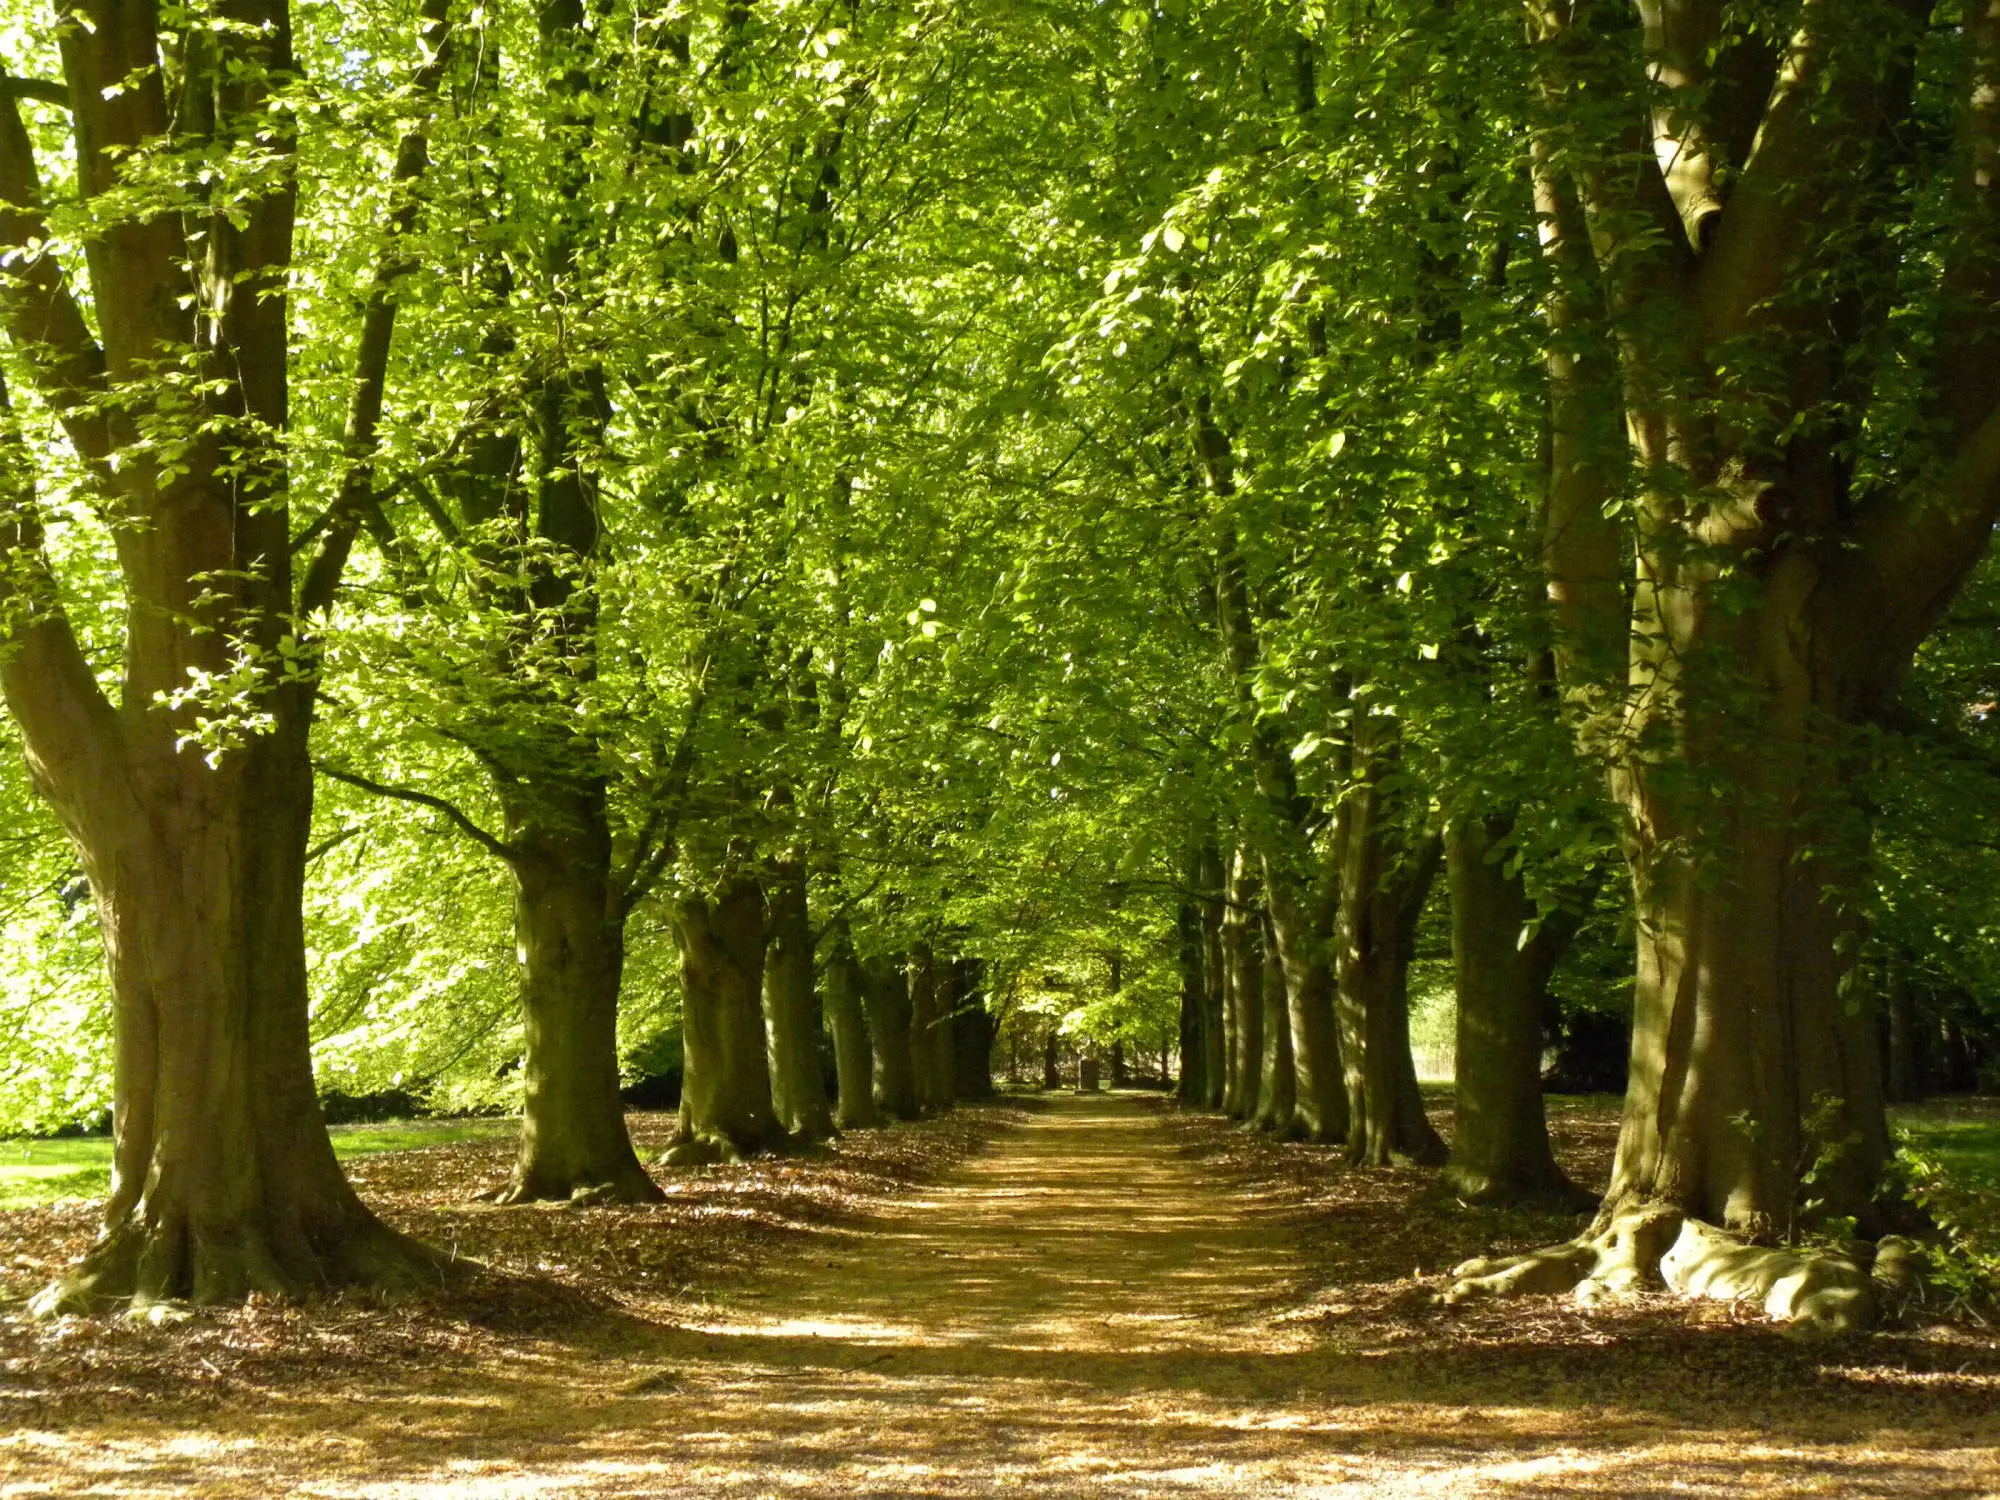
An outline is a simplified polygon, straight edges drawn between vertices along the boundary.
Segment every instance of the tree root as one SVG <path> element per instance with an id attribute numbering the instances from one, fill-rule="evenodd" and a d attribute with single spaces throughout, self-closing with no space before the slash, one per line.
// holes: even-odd
<path id="1" fill-rule="evenodd" d="M 1583 1306 L 1626 1292 L 1660 1286 L 1689 1298 L 1758 1303 L 1765 1315 L 1800 1336 L 1829 1337 L 1869 1330 L 1921 1291 L 1914 1245 L 1894 1237 L 1827 1250 L 1761 1247 L 1660 1203 L 1623 1208 L 1580 1239 L 1517 1256 L 1469 1260 L 1452 1270 L 1452 1283 L 1437 1299 L 1446 1306 L 1489 1297 L 1569 1293 Z"/>
<path id="2" fill-rule="evenodd" d="M 666 1201 L 664 1192 L 635 1162 L 633 1170 L 602 1178 L 588 1178 L 517 1172 L 507 1185 L 479 1196 L 479 1201 L 502 1207 L 536 1204 L 564 1204 L 579 1207 L 647 1205 Z"/>
<path id="3" fill-rule="evenodd" d="M 32 1297 L 26 1311 L 33 1318 L 118 1313 L 157 1325 L 186 1318 L 189 1307 L 228 1305 L 257 1294 L 292 1303 L 350 1288 L 392 1296 L 407 1295 L 444 1286 L 460 1269 L 446 1256 L 393 1230 L 357 1205 L 330 1215 L 310 1231 L 293 1222 L 266 1226 L 241 1221 L 198 1229 L 185 1215 L 171 1214 L 149 1223 L 137 1211 L 111 1227 L 73 1270 Z"/>

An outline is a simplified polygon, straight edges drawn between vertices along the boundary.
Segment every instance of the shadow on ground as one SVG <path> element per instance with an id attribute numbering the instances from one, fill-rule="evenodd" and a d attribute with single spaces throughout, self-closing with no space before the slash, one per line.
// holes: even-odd
<path id="1" fill-rule="evenodd" d="M 1381 1179 L 1354 1173 L 1357 1196 L 1342 1207 L 1333 1166 L 1303 1176 L 1221 1130 L 1115 1096 L 1068 1098 L 1025 1118 L 939 1181 L 880 1207 L 874 1217 L 833 1216 L 703 1302 L 569 1306 L 498 1349 L 368 1378 L 237 1390 L 194 1414 L 142 1401 L 86 1413 L 46 1404 L 43 1422 L 0 1441 L 0 1492 L 354 1496 L 1155 1494 L 1682 1496 L 1693 1494 L 1981 1495 L 2000 1483 L 2000 1351 L 1950 1331 L 1898 1335 L 1835 1351 L 1802 1349 L 1760 1326 L 1690 1324 L 1685 1309 L 1637 1307 L 1605 1320 L 1527 1307 L 1461 1325 L 1430 1311 L 1407 1278 L 1382 1279 L 1412 1248 L 1376 1206 Z"/>

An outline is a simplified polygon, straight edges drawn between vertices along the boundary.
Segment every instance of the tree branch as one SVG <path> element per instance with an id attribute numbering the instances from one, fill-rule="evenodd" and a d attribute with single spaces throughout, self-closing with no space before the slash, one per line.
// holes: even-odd
<path id="1" fill-rule="evenodd" d="M 50 104 L 66 110 L 72 108 L 69 90 L 61 83 L 11 77 L 0 71 L 0 98 L 11 100 L 32 100 Z"/>
<path id="2" fill-rule="evenodd" d="M 117 713 L 98 684 L 58 598 L 57 587 L 46 558 L 32 475 L 4 383 L 0 380 L 0 690 L 20 728 L 35 782 L 57 801 L 66 821 L 102 802 L 119 779 L 110 773 L 122 756 L 122 736 Z"/>
<path id="3" fill-rule="evenodd" d="M 480 826 L 458 807 L 445 798 L 413 789 L 392 786 L 315 760 L 314 769 L 334 780 L 380 796 L 424 806 L 444 813 L 469 837 L 498 858 L 511 864 L 519 857 L 518 851 Z"/>
<path id="4" fill-rule="evenodd" d="M 677 833 L 695 760 L 694 737 L 706 703 L 706 688 L 698 685 L 670 764 L 665 785 L 655 799 L 623 871 L 614 876 L 615 898 L 620 915 L 627 915 L 654 888 L 677 853 Z"/>
<path id="5" fill-rule="evenodd" d="M 429 165 L 427 124 L 420 124 L 402 137 L 391 176 L 392 205 L 386 227 L 387 238 L 374 272 L 364 313 L 343 440 L 348 462 L 341 489 L 328 514 L 320 547 L 305 571 L 296 608 L 301 616 L 319 615 L 329 608 L 356 535 L 374 499 L 374 464 L 396 314 L 393 287 L 418 263 L 406 246 L 419 206 L 418 194 L 409 190 Z M 423 0 L 420 43 L 425 59 L 416 72 L 413 91 L 426 105 L 435 100 L 450 58 L 452 36 L 447 0 Z"/>
<path id="6" fill-rule="evenodd" d="M 28 357 L 38 390 L 58 416 L 74 448 L 89 462 L 100 467 L 107 462 L 113 445 L 98 400 L 105 390 L 105 359 L 67 283 L 60 262 L 48 246 L 49 232 L 42 208 L 41 186 L 31 144 L 13 94 L 1 89 L 5 101 L 0 103 L 0 307 L 8 334 Z"/>

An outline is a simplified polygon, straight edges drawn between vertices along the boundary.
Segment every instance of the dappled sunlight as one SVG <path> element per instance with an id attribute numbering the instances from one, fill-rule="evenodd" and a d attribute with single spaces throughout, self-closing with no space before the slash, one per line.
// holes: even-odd
<path id="1" fill-rule="evenodd" d="M 1329 1301 L 1313 1301 L 1314 1255 L 1344 1220 L 1306 1212 L 1297 1186 L 1265 1166 L 1264 1143 L 1197 1122 L 1165 1128 L 1153 1107 L 1117 1096 L 1057 1098 L 939 1183 L 793 1239 L 756 1274 L 711 1286 L 705 1302 L 592 1314 L 581 1308 L 497 1358 L 237 1397 L 167 1419 L 140 1403 L 108 1421 L 0 1435 L 0 1482 L 34 1493 L 271 1495 L 472 1500 L 571 1495 L 1353 1495 L 1979 1494 L 2000 1469 L 2000 1441 L 1972 1374 L 1942 1387 L 1866 1391 L 1867 1362 L 1818 1372 L 1821 1409 L 1737 1402 L 1712 1359 L 1664 1368 L 1646 1351 L 1537 1339 L 1534 1327 L 1509 1344 L 1355 1340 Z M 1374 1233 L 1372 1189 L 1342 1209 Z M 1656 1387 L 1612 1378 L 1651 1361 Z M 1314 1181 L 1330 1194 L 1339 1169 L 1322 1164 Z M 1709 1385 L 1728 1399 L 1688 1406 Z"/>

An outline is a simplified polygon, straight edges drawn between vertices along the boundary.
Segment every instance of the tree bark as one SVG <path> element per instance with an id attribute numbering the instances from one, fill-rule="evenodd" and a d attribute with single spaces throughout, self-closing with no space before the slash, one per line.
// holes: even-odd
<path id="1" fill-rule="evenodd" d="M 1538 8 L 1539 102 L 1531 158 L 1550 288 L 1550 390 L 1558 434 L 1591 431 L 1590 393 L 1615 389 L 1635 478 L 1626 533 L 1606 506 L 1618 479 L 1580 447 L 1554 451 L 1543 545 L 1560 640 L 1623 638 L 1623 670 L 1593 669 L 1577 651 L 1558 655 L 1585 749 L 1603 758 L 1624 819 L 1639 933 L 1631 1081 L 1605 1218 L 1654 1202 L 1755 1234 L 1790 1233 L 1814 1218 L 1869 1220 L 1886 1145 L 1878 1042 L 1869 996 L 1849 983 L 1863 894 L 1867 820 L 1855 796 L 1856 728 L 1888 711 L 1910 658 L 1985 550 L 2000 498 L 2000 8 L 1981 3 L 1966 12 L 1957 141 L 1938 206 L 1947 219 L 1924 298 L 1931 427 L 1875 481 L 1856 483 L 1852 454 L 1867 403 L 1844 360 L 1910 310 L 1898 283 L 1911 265 L 1876 222 L 1892 181 L 1905 170 L 1921 6 L 1861 28 L 1835 8 L 1808 8 L 1743 120 L 1715 119 L 1742 91 L 1709 91 L 1706 69 L 1731 63 L 1647 30 L 1648 79 L 1621 38 L 1568 7 Z M 1654 163 L 1702 164 L 1704 136 L 1753 143 L 1738 171 L 1695 192 Z M 1584 95 L 1655 100 L 1650 131 L 1636 112 L 1572 113 Z M 1582 367 L 1578 351 L 1616 342 L 1615 388 Z M 1628 598 L 1604 572 L 1622 543 L 1636 564 Z M 1688 11 L 1719 38 L 1712 6 Z"/>
<path id="2" fill-rule="evenodd" d="M 662 1159 L 669 1166 L 741 1160 L 780 1143 L 785 1134 L 773 1107 L 761 1002 L 766 946 L 764 897 L 756 877 L 740 874 L 731 878 L 713 898 L 688 896 L 674 904 L 673 931 L 680 957 L 683 992 L 683 1084 L 678 1140 Z"/>
<path id="3" fill-rule="evenodd" d="M 1349 1134 L 1349 1103 L 1343 1079 L 1342 1038 L 1337 1020 L 1331 916 L 1324 901 L 1303 901 L 1293 878 L 1273 875 L 1283 867 L 1267 853 L 1264 862 L 1268 913 L 1286 988 L 1293 1078 L 1293 1105 L 1290 1133 L 1314 1142 L 1343 1142 Z"/>
<path id="4" fill-rule="evenodd" d="M 948 1011 L 949 1003 L 948 982 L 930 944 L 919 944 L 910 951 L 908 966 L 908 991 L 910 999 L 910 1040 L 918 1107 L 923 1114 L 947 1110 L 952 1102 L 952 1060 Z"/>
<path id="5" fill-rule="evenodd" d="M 873 1095 L 878 1112 L 889 1119 L 916 1119 L 921 1114 L 912 1041 L 912 1009 L 906 965 L 884 956 L 868 961 L 864 965 L 868 1031 L 873 1050 Z"/>
<path id="6" fill-rule="evenodd" d="M 1258 884 L 1254 870 L 1254 855 L 1240 847 L 1234 856 L 1223 933 L 1226 990 L 1227 1078 L 1222 1108 L 1237 1119 L 1255 1119 L 1260 1101 L 1263 1057 L 1262 1023 L 1265 1003 L 1263 973 L 1265 962 L 1262 940 L 1264 921 L 1258 903 Z"/>
<path id="7" fill-rule="evenodd" d="M 829 935 L 829 955 L 826 961 L 824 1007 L 833 1039 L 838 1085 L 834 1121 L 840 1129 L 862 1128 L 880 1123 L 872 1085 L 873 1057 L 865 1009 L 866 977 L 855 954 L 845 918 L 836 918 Z"/>
<path id="8" fill-rule="evenodd" d="M 995 1096 L 992 1056 L 998 1028 L 988 1008 L 983 986 L 983 964 L 977 959 L 963 959 L 953 962 L 953 991 L 958 1003 L 951 1020 L 955 1097 L 961 1100 L 986 1100 Z"/>
<path id="9" fill-rule="evenodd" d="M 1207 1048 L 1204 1006 L 1204 951 L 1200 909 L 1195 899 L 1183 899 L 1177 911 L 1177 958 L 1181 980 L 1179 1026 L 1180 1075 L 1176 1087 L 1177 1098 L 1187 1106 L 1199 1106 L 1206 1098 L 1205 1064 Z"/>
<path id="10" fill-rule="evenodd" d="M 643 1169 L 629 1138 L 620 1091 L 616 1016 L 624 963 L 624 911 L 611 882 L 611 838 L 605 821 L 602 785 L 582 789 L 560 813 L 539 801 L 534 821 L 510 817 L 509 864 L 516 886 L 516 927 L 521 951 L 525 1089 L 519 1152 L 511 1181 L 497 1201 L 650 1202 L 664 1196 Z"/>
<path id="11" fill-rule="evenodd" d="M 796 1141 L 821 1141 L 832 1133 L 833 1122 L 825 1091 L 822 1061 L 822 1022 L 818 992 L 814 982 L 814 944 L 804 866 L 792 861 L 780 861 L 765 877 L 765 894 L 768 940 L 763 969 L 762 997 L 773 1105 L 780 1123 Z"/>
<path id="12" fill-rule="evenodd" d="M 84 227 L 94 332 L 47 230 L 35 154 L 13 96 L 0 101 L 0 321 L 77 457 L 88 498 L 114 531 L 125 611 L 120 704 L 107 699 L 68 622 L 45 554 L 31 458 L 0 387 L 0 688 L 21 731 L 31 776 L 75 844 L 101 917 L 114 1008 L 114 1158 L 102 1236 L 76 1268 L 32 1301 L 34 1312 L 97 1312 L 179 1299 L 223 1303 L 257 1291 L 292 1297 L 348 1284 L 435 1285 L 446 1262 L 376 1221 L 344 1181 L 327 1138 L 312 1079 L 301 904 L 313 789 L 307 741 L 315 700 L 316 643 L 300 629 L 327 607 L 353 533 L 336 517 L 294 591 L 288 495 L 288 289 L 296 198 L 289 108 L 270 88 L 295 73 L 288 9 L 280 2 L 236 6 L 228 30 L 212 32 L 143 4 L 60 7 L 54 24 L 75 135 L 76 193 L 87 211 L 111 194 L 129 200 Z M 341 493 L 366 493 L 394 318 L 388 288 L 406 263 L 392 250 L 378 265 L 363 313 Z M 215 161 L 256 149 L 259 186 L 234 196 L 228 214 L 150 210 L 129 174 L 149 171 L 157 145 Z M 427 152 L 421 128 L 404 137 L 392 172 L 404 198 L 388 226 L 392 239 L 412 227 Z M 423 11 L 427 62 L 416 70 L 415 98 L 433 95 L 449 47 L 441 3 Z M 199 700 L 202 680 L 245 682 L 248 713 Z M 182 96 L 166 98 L 161 33 L 180 49 Z"/>
<path id="13" fill-rule="evenodd" d="M 1574 1201 L 1580 1193 L 1556 1164 L 1548 1132 L 1540 1079 L 1548 980 L 1581 919 L 1565 911 L 1547 914 L 1532 937 L 1524 936 L 1537 911 L 1521 879 L 1492 856 L 1509 829 L 1505 822 L 1461 819 L 1446 834 L 1446 858 L 1452 913 L 1457 1012 L 1455 1129 L 1444 1177 L 1460 1198 L 1474 1202 Z"/>
<path id="14" fill-rule="evenodd" d="M 1201 895 L 1199 901 L 1201 948 L 1199 1003 L 1202 1022 L 1201 1104 L 1210 1109 L 1224 1109 L 1230 1081 L 1228 1014 L 1228 957 L 1224 933 L 1226 872 L 1214 845 L 1205 845 L 1196 866 Z"/>
<path id="15" fill-rule="evenodd" d="M 1378 783 L 1386 768 L 1384 751 L 1358 734 L 1354 754 L 1361 775 L 1340 803 L 1335 841 L 1340 867 L 1341 893 L 1338 926 L 1338 1014 L 1349 1116 L 1348 1157 L 1360 1165 L 1440 1164 L 1447 1158 L 1444 1143 L 1429 1123 L 1417 1083 L 1408 1030 L 1408 972 L 1417 923 L 1439 862 L 1439 839 L 1418 834 L 1411 849 L 1409 831 L 1397 827 Z"/>
<path id="16" fill-rule="evenodd" d="M 1286 976 L 1277 956 L 1278 948 L 1273 926 L 1267 912 L 1262 919 L 1264 946 L 1267 957 L 1262 969 L 1262 1006 L 1260 1081 L 1255 1126 L 1280 1139 L 1290 1138 L 1297 1130 L 1296 1111 L 1297 1079 L 1291 1045 L 1292 1036 Z"/>

